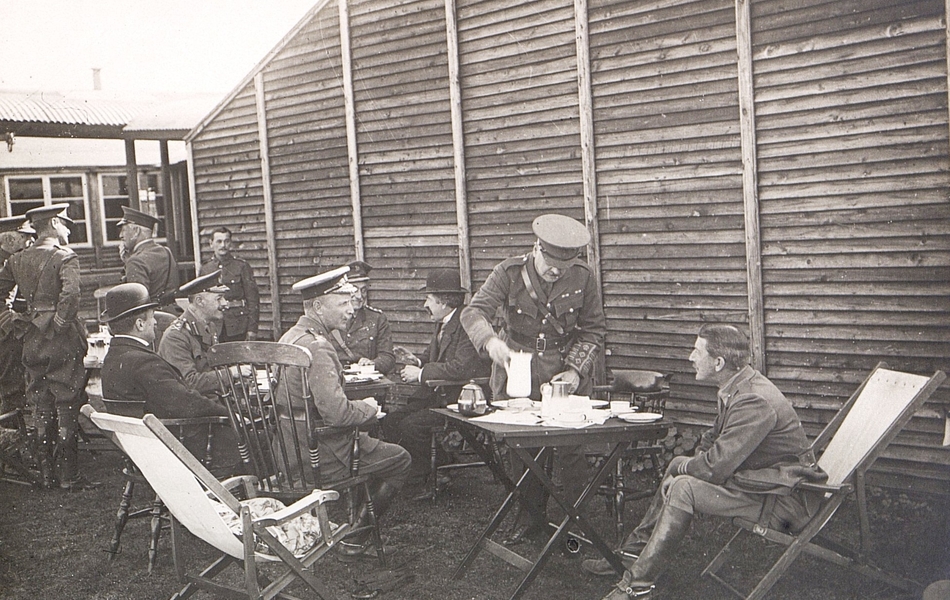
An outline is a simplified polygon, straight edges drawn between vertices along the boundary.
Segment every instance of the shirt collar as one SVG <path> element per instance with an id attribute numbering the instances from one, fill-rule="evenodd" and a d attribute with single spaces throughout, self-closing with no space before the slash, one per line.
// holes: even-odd
<path id="1" fill-rule="evenodd" d="M 755 373 L 751 366 L 746 365 L 735 374 L 720 387 L 717 394 L 719 399 L 723 405 L 727 405 L 738 391 L 738 387 L 743 383 L 753 377 Z"/>
<path id="2" fill-rule="evenodd" d="M 150 347 L 152 345 L 144 339 L 132 335 L 122 334 L 117 334 L 112 337 L 115 338 L 119 338 L 130 339 L 135 341 L 141 344 L 146 347 Z"/>
<path id="3" fill-rule="evenodd" d="M 442 323 L 443 327 L 445 325 L 451 320 L 455 313 L 455 312 L 459 309 L 455 308 L 447 315 L 442 319 Z"/>

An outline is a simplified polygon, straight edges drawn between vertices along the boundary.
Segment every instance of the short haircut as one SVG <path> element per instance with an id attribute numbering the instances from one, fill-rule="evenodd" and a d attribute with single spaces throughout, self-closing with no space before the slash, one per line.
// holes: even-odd
<path id="1" fill-rule="evenodd" d="M 232 232 L 226 226 L 220 226 L 213 229 L 210 234 L 212 239 L 216 233 L 221 233 L 227 235 L 230 239 L 232 236 Z"/>
<path id="2" fill-rule="evenodd" d="M 749 339 L 738 327 L 733 325 L 713 323 L 707 323 L 701 327 L 697 337 L 706 340 L 706 348 L 709 355 L 715 358 L 722 357 L 727 367 L 734 370 L 738 370 L 750 363 Z"/>
<path id="3" fill-rule="evenodd" d="M 108 323 L 110 332 L 114 335 L 119 334 L 127 334 L 133 331 L 136 320 L 140 318 L 146 318 L 149 311 L 154 309 L 146 309 L 115 320 Z"/>
<path id="4" fill-rule="evenodd" d="M 444 293 L 432 293 L 433 296 L 440 302 L 453 309 L 460 307 L 464 304 L 465 293 L 456 293 L 446 292 Z"/>

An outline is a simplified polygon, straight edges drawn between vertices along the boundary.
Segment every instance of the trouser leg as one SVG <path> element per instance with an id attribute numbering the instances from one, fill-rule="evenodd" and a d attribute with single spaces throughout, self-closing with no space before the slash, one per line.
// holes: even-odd
<path id="1" fill-rule="evenodd" d="M 58 432 L 56 443 L 55 455 L 56 459 L 55 466 L 58 481 L 62 487 L 68 488 L 79 480 L 78 449 L 78 434 L 79 430 L 78 413 L 78 406 L 74 404 L 58 405 L 57 410 Z"/>
<path id="2" fill-rule="evenodd" d="M 56 431 L 57 417 L 54 404 L 50 401 L 34 402 L 34 425 L 36 429 L 36 456 L 37 466 L 40 472 L 40 479 L 42 487 L 49 488 L 54 485 L 54 453 L 56 438 Z"/>

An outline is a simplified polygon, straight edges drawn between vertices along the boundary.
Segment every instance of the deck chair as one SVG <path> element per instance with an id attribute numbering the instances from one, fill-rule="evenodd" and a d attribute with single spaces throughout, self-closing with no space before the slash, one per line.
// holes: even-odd
<path id="1" fill-rule="evenodd" d="M 666 449 L 659 439 L 643 440 L 626 450 L 612 472 L 596 492 L 605 498 L 608 512 L 614 515 L 616 533 L 618 541 L 623 541 L 625 532 L 624 513 L 626 503 L 653 495 L 663 476 L 662 456 Z M 611 370 L 611 378 L 608 384 L 594 386 L 593 393 L 596 397 L 610 401 L 627 401 L 640 412 L 663 413 L 670 393 L 670 380 L 673 374 L 631 369 Z M 626 474 L 637 461 L 648 457 L 653 476 L 653 487 L 634 487 L 628 484 Z M 599 458 L 607 455 L 594 453 Z"/>
<path id="2" fill-rule="evenodd" d="M 330 524 L 325 503 L 338 499 L 339 492 L 315 490 L 290 506 L 262 517 L 252 517 L 248 499 L 241 501 L 233 493 L 238 490 L 249 499 L 257 495 L 253 476 L 236 477 L 220 482 L 198 461 L 153 414 L 140 419 L 98 412 L 88 403 L 81 410 L 129 456 L 168 508 L 172 517 L 172 539 L 176 568 L 181 579 L 188 582 L 183 589 L 173 596 L 173 600 L 188 598 L 199 589 L 230 597 L 247 597 L 255 600 L 289 596 L 281 591 L 298 577 L 325 600 L 336 597 L 312 573 L 312 566 L 349 530 L 346 524 L 336 527 Z M 314 513 L 320 529 L 315 545 L 296 556 L 278 540 L 274 529 L 306 513 Z M 222 556 L 196 575 L 186 573 L 181 562 L 181 524 L 193 534 L 221 552 Z M 243 569 L 243 589 L 214 579 L 233 564 Z M 284 566 L 282 572 L 271 579 L 258 569 L 259 562 Z M 240 527 L 229 526 L 226 517 L 234 515 Z"/>
<path id="3" fill-rule="evenodd" d="M 834 563 L 903 590 L 919 592 L 920 584 L 885 572 L 869 564 L 866 559 L 870 549 L 870 530 L 867 512 L 864 475 L 896 435 L 947 377 L 941 370 L 928 377 L 890 370 L 880 362 L 812 444 L 812 448 L 819 457 L 818 464 L 829 476 L 826 484 L 801 483 L 798 488 L 824 493 L 820 508 L 799 534 L 791 535 L 742 519 L 732 520 L 740 529 L 702 572 L 742 598 L 753 600 L 763 598 L 802 552 Z M 748 596 L 724 580 L 718 572 L 727 562 L 734 542 L 741 534 L 751 532 L 787 548 Z M 860 548 L 856 551 L 848 549 L 843 542 L 831 540 L 824 528 L 847 497 L 855 493 L 860 526 Z"/>
<path id="4" fill-rule="evenodd" d="M 307 495 L 315 488 L 345 491 L 351 534 L 360 531 L 357 525 L 364 502 L 378 559 L 385 567 L 386 559 L 369 488 L 369 478 L 359 474 L 359 429 L 355 427 L 339 428 L 322 426 L 306 379 L 312 358 L 307 349 L 291 344 L 263 341 L 219 343 L 211 347 L 208 357 L 209 366 L 217 372 L 221 389 L 220 394 L 229 411 L 231 425 L 238 439 L 239 452 L 248 471 L 257 477 L 260 494 L 291 502 Z M 351 459 L 348 476 L 339 480 L 328 480 L 321 471 L 320 440 L 324 435 L 344 433 L 352 438 Z M 303 398 L 303 406 L 289 406 L 290 394 L 277 392 L 283 387 L 299 390 Z"/>
<path id="5" fill-rule="evenodd" d="M 150 531 L 147 573 L 152 573 L 156 562 L 161 531 L 163 527 L 168 521 L 167 511 L 156 493 L 149 504 L 139 507 L 133 507 L 133 497 L 136 486 L 147 485 L 146 479 L 138 470 L 129 457 L 125 454 L 122 474 L 124 482 L 119 507 L 116 513 L 113 537 L 107 550 L 111 562 L 120 552 L 121 538 L 128 521 L 143 518 L 150 519 Z M 198 427 L 205 431 L 205 447 L 201 462 L 208 469 L 212 468 L 212 447 L 215 428 L 229 423 L 226 417 L 195 417 L 177 419 L 163 419 L 162 423 L 175 434 L 177 439 L 182 440 L 187 429 Z M 107 413 L 137 418 L 144 418 L 146 402 L 101 398 Z"/>

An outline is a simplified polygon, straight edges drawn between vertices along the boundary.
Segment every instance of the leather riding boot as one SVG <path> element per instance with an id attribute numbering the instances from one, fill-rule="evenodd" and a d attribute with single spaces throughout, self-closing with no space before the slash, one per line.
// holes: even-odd
<path id="1" fill-rule="evenodd" d="M 643 550 L 650 538 L 658 519 L 665 505 L 665 501 L 659 488 L 654 495 L 651 504 L 636 528 L 628 534 L 616 552 L 621 555 L 621 560 L 628 570 Z M 595 576 L 611 577 L 617 574 L 606 559 L 602 557 L 583 560 L 581 566 L 583 570 Z"/>
<path id="2" fill-rule="evenodd" d="M 48 489 L 53 487 L 55 483 L 54 476 L 54 453 L 55 437 L 53 431 L 56 416 L 52 413 L 45 411 L 37 411 L 35 415 L 36 439 L 36 460 L 40 475 L 39 483 L 42 488 Z"/>
<path id="3" fill-rule="evenodd" d="M 375 515 L 376 513 L 377 519 L 387 512 L 399 491 L 399 487 L 385 481 L 381 481 L 371 488 L 371 495 L 373 502 Z"/>
<path id="4" fill-rule="evenodd" d="M 627 600 L 631 598 L 646 598 L 653 589 L 656 579 L 669 564 L 671 556 L 688 530 L 693 515 L 683 510 L 667 505 L 661 513 L 649 541 L 634 564 L 625 572 L 622 579 L 604 600 Z"/>

